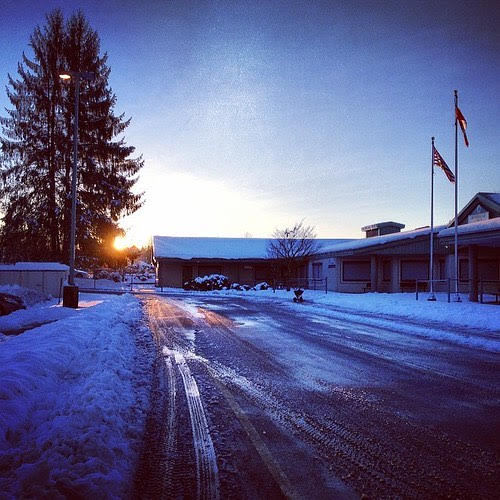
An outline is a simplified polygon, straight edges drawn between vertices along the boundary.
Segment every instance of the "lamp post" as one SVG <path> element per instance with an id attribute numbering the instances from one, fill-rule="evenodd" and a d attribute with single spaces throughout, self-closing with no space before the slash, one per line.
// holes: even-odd
<path id="1" fill-rule="evenodd" d="M 74 123 L 73 142 L 73 158 L 72 181 L 72 193 L 71 224 L 70 237 L 69 276 L 68 285 L 63 288 L 63 306 L 77 308 L 78 306 L 78 288 L 75 284 L 75 251 L 76 229 L 76 208 L 77 186 L 77 171 L 78 149 L 78 126 L 79 104 L 80 82 L 82 78 L 89 81 L 94 78 L 94 74 L 90 72 L 80 72 L 69 71 L 59 74 L 60 79 L 67 81 L 73 79 L 75 83 Z"/>

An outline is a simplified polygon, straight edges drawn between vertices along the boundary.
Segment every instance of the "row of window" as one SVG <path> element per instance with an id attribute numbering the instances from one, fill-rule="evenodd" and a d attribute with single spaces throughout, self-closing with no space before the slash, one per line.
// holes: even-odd
<path id="1" fill-rule="evenodd" d="M 370 281 L 371 277 L 371 264 L 369 260 L 361 260 L 357 261 L 343 261 L 342 266 L 342 282 L 359 282 Z M 425 280 L 429 279 L 429 262 L 425 260 L 400 260 L 400 281 L 404 281 Z M 494 259 L 482 259 L 478 261 L 478 279 L 491 280 L 500 280 L 500 268 L 499 261 Z M 469 277 L 468 262 L 468 258 L 461 258 L 459 261 L 459 279 L 462 281 L 468 281 Z M 389 282 L 392 280 L 392 263 L 389 259 L 382 262 L 382 281 Z M 437 259 L 437 275 L 434 279 L 446 279 L 445 259 Z M 312 263 L 312 278 L 323 278 L 322 263 Z"/>

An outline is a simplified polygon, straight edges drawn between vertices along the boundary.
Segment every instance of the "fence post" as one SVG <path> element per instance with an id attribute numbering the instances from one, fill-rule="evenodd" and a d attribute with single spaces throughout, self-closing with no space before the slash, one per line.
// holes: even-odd
<path id="1" fill-rule="evenodd" d="M 447 280 L 448 284 L 447 295 L 447 302 L 450 303 L 450 292 L 451 284 L 451 280 L 449 277 Z"/>
<path id="2" fill-rule="evenodd" d="M 481 280 L 479 280 L 480 296 L 480 302 L 482 305 L 483 301 L 483 281 Z"/>
<path id="3" fill-rule="evenodd" d="M 418 280 L 415 280 L 415 287 L 416 299 L 418 302 Z"/>
<path id="4" fill-rule="evenodd" d="M 60 304 L 61 296 L 62 286 L 63 282 L 63 278 L 60 278 L 59 296 L 58 299 L 58 305 Z"/>
<path id="5" fill-rule="evenodd" d="M 326 295 L 328 290 L 327 287 L 327 279 L 329 278 L 325 277 L 325 293 Z"/>

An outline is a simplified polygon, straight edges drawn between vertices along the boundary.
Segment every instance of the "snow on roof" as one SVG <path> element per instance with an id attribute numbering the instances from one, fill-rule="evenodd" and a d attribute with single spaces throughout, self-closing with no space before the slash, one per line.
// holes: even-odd
<path id="1" fill-rule="evenodd" d="M 54 262 L 18 262 L 14 264 L 0 264 L 0 271 L 11 271 L 9 270 L 18 271 L 69 271 L 69 266 L 60 263 Z"/>
<path id="2" fill-rule="evenodd" d="M 320 253 L 351 251 L 388 244 L 395 242 L 400 242 L 404 240 L 410 240 L 430 233 L 430 227 L 426 226 L 427 227 L 420 228 L 413 230 L 372 237 L 353 240 L 346 242 L 323 248 Z M 446 225 L 434 226 L 434 234 L 447 227 Z"/>
<path id="3" fill-rule="evenodd" d="M 500 193 L 479 193 L 492 201 L 497 204 L 500 205 Z"/>
<path id="4" fill-rule="evenodd" d="M 457 229 L 458 234 L 465 234 L 482 232 L 491 231 L 496 231 L 500 230 L 500 216 L 495 218 L 486 220 L 467 224 L 459 225 Z M 455 230 L 454 226 L 452 226 L 440 231 L 439 233 L 439 237 L 444 237 L 453 236 Z"/>
<path id="5" fill-rule="evenodd" d="M 267 246 L 270 239 L 266 238 L 235 238 L 185 237 L 153 236 L 153 254 L 155 258 L 177 258 L 182 259 L 205 258 L 234 259 L 263 259 L 267 258 Z M 343 242 L 350 241 L 346 239 L 315 239 L 322 251 L 323 247 Z"/>

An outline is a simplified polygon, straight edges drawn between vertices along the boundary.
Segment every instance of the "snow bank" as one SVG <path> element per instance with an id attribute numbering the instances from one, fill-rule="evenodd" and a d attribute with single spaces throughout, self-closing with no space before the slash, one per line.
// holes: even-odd
<path id="1" fill-rule="evenodd" d="M 33 329 L 0 344 L 0 471 L 0 491 L 10 497 L 71 497 L 77 495 L 87 498 L 122 498 L 130 488 L 144 423 L 148 384 L 143 381 L 147 371 L 137 367 L 134 334 L 141 316 L 141 307 L 133 296 L 108 297 L 105 302 L 86 309 L 73 310 L 58 308 L 70 316 L 53 323 Z"/>
<path id="2" fill-rule="evenodd" d="M 23 301 L 26 306 L 29 307 L 35 304 L 43 302 L 48 300 L 52 298 L 51 296 L 42 292 L 35 290 L 22 287 L 16 284 L 17 285 L 0 285 L 0 292 L 6 293 L 20 297 Z"/>

